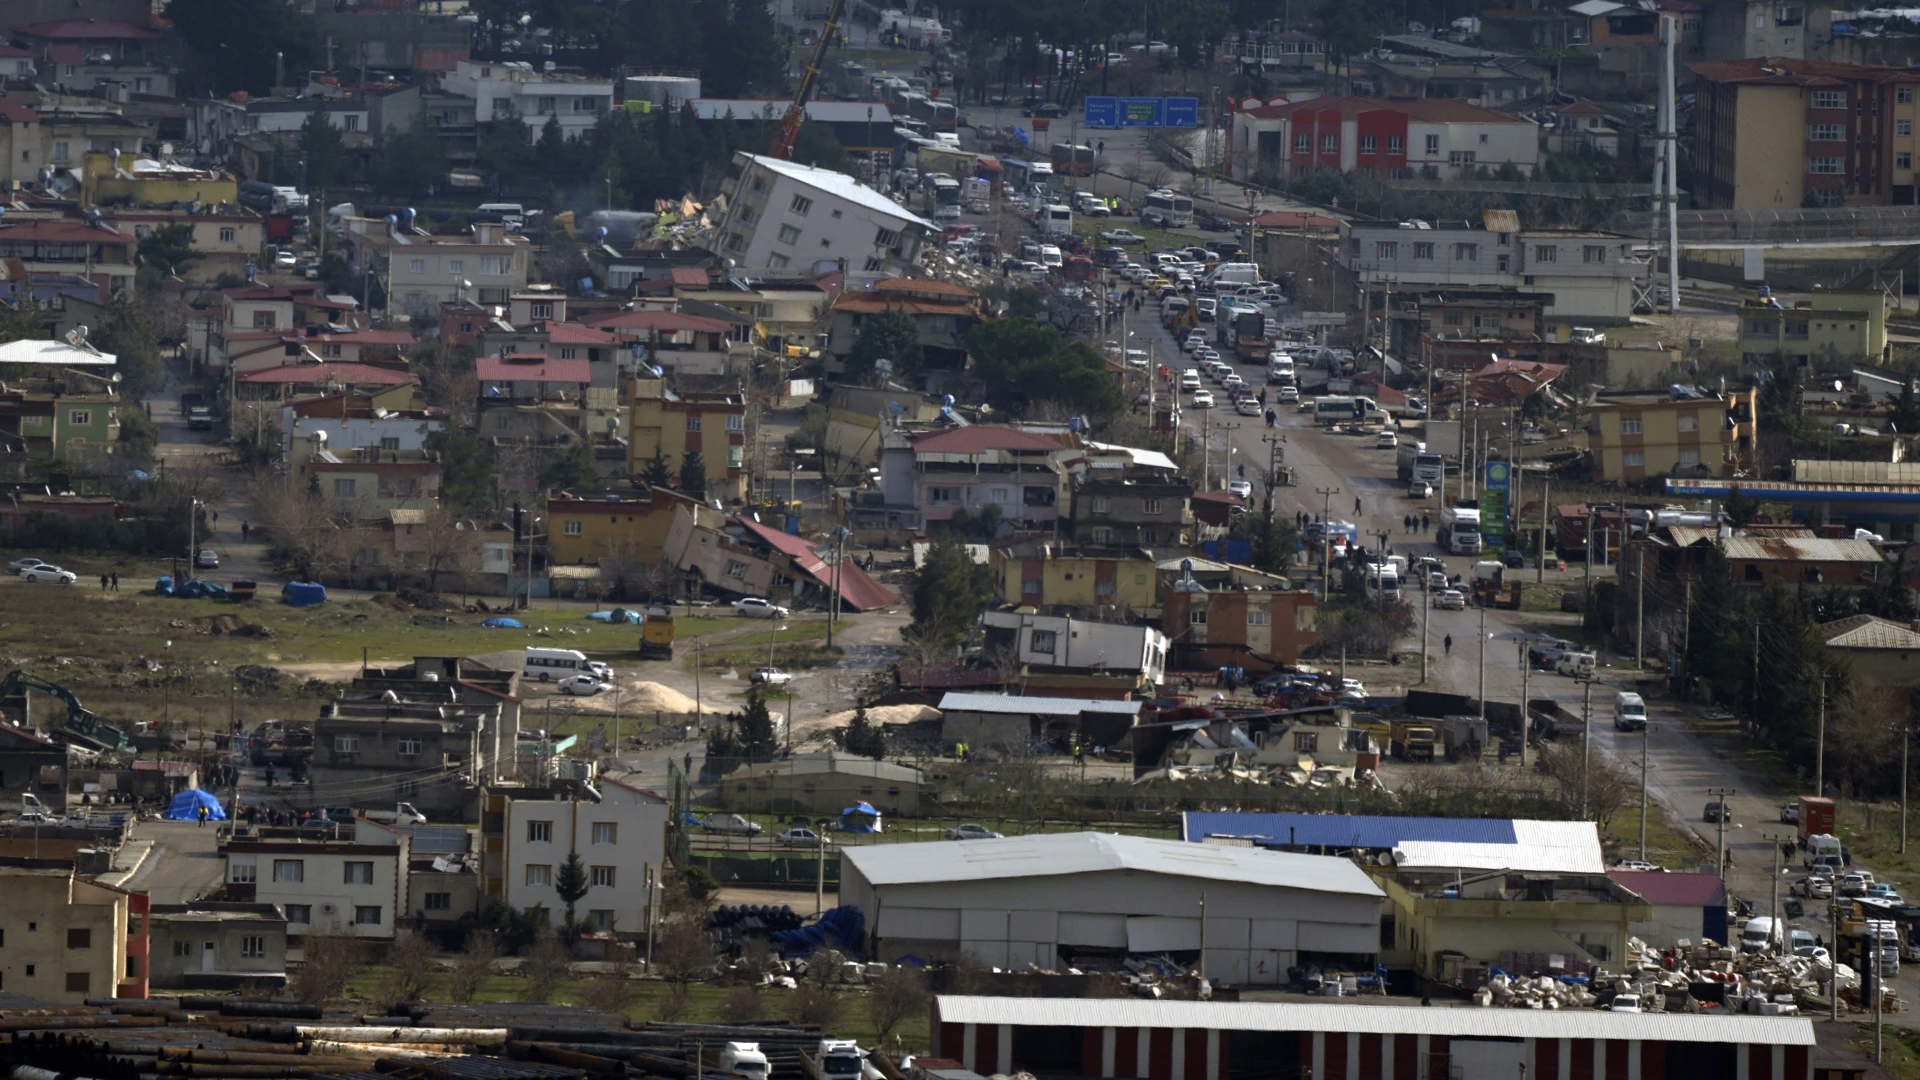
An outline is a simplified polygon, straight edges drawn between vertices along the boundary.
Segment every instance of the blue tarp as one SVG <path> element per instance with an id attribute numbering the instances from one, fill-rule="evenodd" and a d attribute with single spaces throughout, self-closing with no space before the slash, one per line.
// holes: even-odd
<path id="1" fill-rule="evenodd" d="M 304 582 L 287 582 L 282 589 L 282 598 L 284 603 L 296 607 L 316 606 L 325 602 L 327 598 L 324 586 L 318 583 Z"/>
<path id="2" fill-rule="evenodd" d="M 857 833 L 878 833 L 882 831 L 881 815 L 878 810 L 865 801 L 861 801 L 852 806 L 842 810 L 839 825 L 841 831 Z"/>
<path id="3" fill-rule="evenodd" d="M 805 956 L 822 947 L 830 947 L 857 957 L 864 935 L 864 914 L 859 907 L 846 905 L 827 910 L 814 924 L 793 930 L 777 931 L 770 936 L 783 954 Z"/>
<path id="4" fill-rule="evenodd" d="M 519 620 L 507 617 L 494 617 L 483 621 L 482 626 L 490 628 L 525 628 Z"/>
<path id="5" fill-rule="evenodd" d="M 617 608 L 607 611 L 598 611 L 590 613 L 586 616 L 588 620 L 618 624 L 636 624 L 642 621 L 641 613 L 629 609 Z"/>
<path id="6" fill-rule="evenodd" d="M 164 815 L 166 819 L 184 821 L 198 820 L 200 807 L 206 806 L 209 820 L 226 820 L 226 815 L 218 799 L 210 793 L 201 789 L 188 789 L 175 795 Z"/>

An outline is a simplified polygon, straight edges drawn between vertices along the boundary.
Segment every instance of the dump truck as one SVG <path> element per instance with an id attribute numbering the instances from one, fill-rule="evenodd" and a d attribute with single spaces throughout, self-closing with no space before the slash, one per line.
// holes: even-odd
<path id="1" fill-rule="evenodd" d="M 1266 363 L 1271 353 L 1271 343 L 1267 336 L 1266 316 L 1262 311 L 1236 308 L 1234 312 L 1233 325 L 1235 336 L 1235 350 L 1241 361 L 1249 363 Z"/>
<path id="2" fill-rule="evenodd" d="M 1802 841 L 1813 835 L 1833 835 L 1835 831 L 1835 805 L 1833 799 L 1813 796 L 1800 796 L 1798 800 L 1797 824 L 1799 836 Z"/>
<path id="3" fill-rule="evenodd" d="M 648 607 L 642 618 L 639 651 L 642 659 L 673 659 L 674 653 L 673 644 L 676 631 L 675 618 L 669 609 L 662 607 Z"/>
<path id="4" fill-rule="evenodd" d="M 802 1069 L 811 1080 L 862 1080 L 865 1055 L 854 1041 L 822 1038 L 814 1050 L 800 1050 Z"/>
<path id="5" fill-rule="evenodd" d="M 702 1050 L 700 1054 L 701 1063 L 706 1070 L 730 1074 L 753 1080 L 767 1080 L 769 1073 L 768 1059 L 757 1042 L 739 1042 L 729 1041 L 722 1048 Z"/>
<path id="6" fill-rule="evenodd" d="M 1388 740 L 1389 752 L 1392 756 L 1409 761 L 1433 761 L 1438 743 L 1437 733 L 1431 725 L 1416 721 L 1394 720 L 1388 724 Z"/>

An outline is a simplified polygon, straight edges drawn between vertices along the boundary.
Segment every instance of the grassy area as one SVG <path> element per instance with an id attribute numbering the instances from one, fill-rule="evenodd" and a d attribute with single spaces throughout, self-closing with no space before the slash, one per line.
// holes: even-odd
<path id="1" fill-rule="evenodd" d="M 1124 228 L 1147 238 L 1145 243 L 1121 245 L 1132 256 L 1142 256 L 1146 252 L 1161 248 L 1194 246 L 1199 240 L 1189 234 L 1172 232 L 1143 226 L 1137 218 L 1117 217 L 1093 217 L 1076 214 L 1073 223 L 1073 232 L 1092 241 L 1098 233 L 1114 229 Z M 1138 257 L 1132 261 L 1144 261 Z"/>
<path id="2" fill-rule="evenodd" d="M 1542 613 L 1557 613 L 1561 611 L 1561 598 L 1567 590 L 1565 586 L 1556 584 L 1530 583 L 1523 588 L 1522 597 L 1522 610 L 1527 612 Z"/>
<path id="3" fill-rule="evenodd" d="M 1920 1080 L 1920 1033 L 1893 1026 L 1884 1026 L 1884 1054 L 1883 1067 L 1898 1080 Z M 1859 1052 L 1871 1057 L 1873 1049 L 1873 1032 L 1871 1022 L 1855 1024 L 1850 1044 Z"/>
<path id="4" fill-rule="evenodd" d="M 750 633 L 728 638 L 723 644 L 700 650 L 697 655 L 690 652 L 684 663 L 689 671 L 697 664 L 705 672 L 725 672 L 731 670 L 750 670 L 770 663 L 790 671 L 806 670 L 831 665 L 840 659 L 842 651 L 838 645 L 828 648 L 825 644 L 827 625 L 824 618 L 816 621 L 786 623 L 787 629 Z M 852 621 L 843 617 L 839 625 L 841 635 L 852 626 Z"/>
<path id="5" fill-rule="evenodd" d="M 841 1019 L 833 1026 L 838 1037 L 855 1039 L 864 1046 L 874 1046 L 878 1038 L 865 1006 L 865 994 L 856 988 L 835 988 L 842 999 Z M 722 1004 L 735 987 L 697 982 L 688 987 L 687 1012 L 678 1019 L 685 1022 L 721 1022 Z M 658 979 L 631 980 L 635 1000 L 625 1011 L 630 1020 L 659 1019 L 659 1004 L 670 992 L 669 984 Z M 526 1001 L 525 980 L 515 975 L 495 975 L 481 989 L 474 1000 L 481 1003 Z M 929 1048 L 928 1017 L 921 1015 L 908 1020 L 896 1031 L 905 1050 L 922 1053 Z M 384 966 L 371 966 L 349 982 L 348 996 L 371 1000 L 385 973 Z M 763 1019 L 788 1018 L 793 992 L 770 988 L 763 994 L 768 1013 Z M 591 980 L 577 979 L 563 984 L 553 997 L 555 1003 L 581 1004 Z M 447 1001 L 447 975 L 438 973 L 431 977 L 425 998 L 429 1001 Z"/>
<path id="6" fill-rule="evenodd" d="M 1836 833 L 1857 861 L 1864 861 L 1873 867 L 1877 880 L 1891 882 L 1903 896 L 1909 896 L 1920 885 L 1920 822 L 1909 816 L 1909 842 L 1906 854 L 1899 852 L 1900 808 L 1896 802 L 1869 802 L 1843 800 L 1836 803 Z"/>
<path id="7" fill-rule="evenodd" d="M 1704 857 L 1710 864 L 1712 860 L 1710 853 L 1705 852 L 1687 835 L 1670 823 L 1657 804 L 1650 802 L 1648 810 L 1646 860 L 1671 870 L 1689 870 Z M 1623 859 L 1641 859 L 1639 842 L 1640 810 L 1637 800 L 1613 817 L 1602 831 L 1602 845 L 1610 863 Z"/>

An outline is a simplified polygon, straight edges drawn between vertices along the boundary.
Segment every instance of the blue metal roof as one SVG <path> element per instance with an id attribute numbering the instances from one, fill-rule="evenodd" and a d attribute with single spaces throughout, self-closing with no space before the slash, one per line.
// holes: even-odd
<path id="1" fill-rule="evenodd" d="M 1183 838 L 1198 843 L 1210 835 L 1250 837 L 1259 842 L 1349 848 L 1391 849 L 1406 841 L 1423 841 L 1498 844 L 1518 843 L 1513 821 L 1506 819 L 1465 819 L 1289 813 L 1189 812 L 1183 813 Z"/>

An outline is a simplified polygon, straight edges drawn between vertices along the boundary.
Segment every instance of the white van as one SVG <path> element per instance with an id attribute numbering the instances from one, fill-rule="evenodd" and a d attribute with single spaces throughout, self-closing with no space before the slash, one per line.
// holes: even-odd
<path id="1" fill-rule="evenodd" d="M 475 208 L 482 214 L 498 214 L 502 223 L 510 231 L 517 231 L 524 227 L 525 211 L 523 205 L 518 203 L 484 203 Z"/>
<path id="2" fill-rule="evenodd" d="M 1615 711 L 1615 728 L 1620 731 L 1638 731 L 1645 730 L 1647 723 L 1646 706 L 1640 695 L 1626 692 L 1616 694 Z M 1589 658 L 1593 654 L 1586 654 Z"/>
<path id="3" fill-rule="evenodd" d="M 1592 678 L 1597 664 L 1597 655 L 1592 652 L 1575 652 L 1569 651 L 1561 654 L 1555 661 L 1555 669 L 1559 674 L 1577 678 Z M 1644 726 L 1644 708 L 1642 714 L 1642 726 Z"/>
<path id="4" fill-rule="evenodd" d="M 1197 299 L 1196 304 L 1198 318 L 1202 321 L 1213 322 L 1218 312 L 1218 300 L 1214 298 L 1203 297 Z"/>
<path id="5" fill-rule="evenodd" d="M 1291 355 L 1281 354 L 1270 355 L 1267 377 L 1268 383 L 1272 385 L 1294 385 L 1296 381 L 1295 363 Z"/>
<path id="6" fill-rule="evenodd" d="M 1739 946 L 1741 953 L 1753 953 L 1767 951 L 1779 951 L 1784 945 L 1784 921 L 1777 923 L 1769 916 L 1758 916 L 1749 920 L 1741 932 Z"/>
<path id="7" fill-rule="evenodd" d="M 1217 289 L 1234 286 L 1259 284 L 1261 280 L 1259 267 L 1255 263 L 1224 263 L 1214 268 L 1207 278 L 1207 283 Z"/>
<path id="8" fill-rule="evenodd" d="M 1073 210 L 1064 204 L 1052 204 L 1044 207 L 1041 212 L 1041 228 L 1043 233 L 1049 235 L 1070 235 L 1073 230 Z"/>
<path id="9" fill-rule="evenodd" d="M 533 647 L 528 647 L 524 664 L 524 676 L 546 682 L 582 673 L 591 673 L 594 669 L 585 654 L 577 650 Z"/>
<path id="10" fill-rule="evenodd" d="M 1060 248 L 1054 245 L 1042 245 L 1039 250 L 1039 260 L 1042 265 L 1050 269 L 1061 267 L 1064 262 L 1062 253 Z"/>

